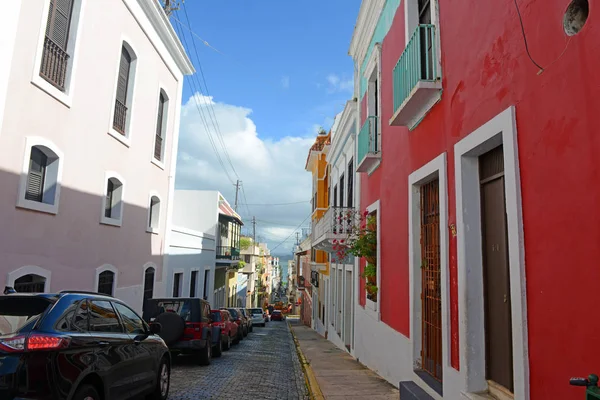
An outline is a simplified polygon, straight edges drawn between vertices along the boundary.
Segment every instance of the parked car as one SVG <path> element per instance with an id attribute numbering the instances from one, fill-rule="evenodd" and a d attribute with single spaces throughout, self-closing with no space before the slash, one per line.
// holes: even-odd
<path id="1" fill-rule="evenodd" d="M 280 310 L 274 310 L 272 314 L 271 315 L 271 320 L 273 321 L 278 320 L 276 321 L 281 321 L 285 319 L 285 318 Z"/>
<path id="2" fill-rule="evenodd" d="M 253 330 L 253 323 L 251 314 L 249 311 L 249 309 L 243 308 L 240 309 L 245 317 L 247 322 L 248 332 L 252 332 Z"/>
<path id="3" fill-rule="evenodd" d="M 143 316 L 144 320 L 149 323 L 155 322 L 160 323 L 162 327 L 160 335 L 167 345 L 172 353 L 181 354 L 192 354 L 197 356 L 197 362 L 202 365 L 209 365 L 213 354 L 211 309 L 208 302 L 199 298 L 160 298 L 146 300 Z M 217 353 L 221 347 L 218 343 L 216 347 Z M 215 353 L 215 357 L 221 354 Z"/>
<path id="4" fill-rule="evenodd" d="M 230 310 L 235 310 L 238 316 L 239 321 L 237 321 L 241 328 L 243 337 L 247 336 L 249 332 L 248 326 L 248 322 L 246 317 L 243 313 L 240 308 L 231 308 L 227 310 L 232 311 Z"/>
<path id="5" fill-rule="evenodd" d="M 251 316 L 253 325 L 255 325 L 265 327 L 266 323 L 265 319 L 266 315 L 261 308 L 253 308 L 249 310 L 249 312 Z"/>
<path id="6" fill-rule="evenodd" d="M 237 339 L 236 344 L 240 342 L 239 341 L 243 340 L 244 336 L 246 336 L 244 333 L 245 328 L 244 324 L 243 315 L 236 310 L 238 309 L 232 308 L 222 308 L 222 310 L 225 310 L 229 312 L 231 316 L 233 321 L 237 326 Z"/>
<path id="7" fill-rule="evenodd" d="M 66 291 L 56 294 L 11 294 L 0 297 L 0 399 L 61 400 L 97 400 L 148 396 L 152 399 L 167 400 L 169 389 L 171 359 L 167 345 L 157 334 L 161 331 L 158 323 L 147 325 L 138 314 L 120 300 L 95 293 Z"/>
<path id="8" fill-rule="evenodd" d="M 211 310 L 213 324 L 213 344 L 215 344 L 216 338 L 220 338 L 222 345 L 222 349 L 226 351 L 230 349 L 232 344 L 237 344 L 238 342 L 237 335 L 238 327 L 231 317 L 230 313 L 226 310 Z"/>

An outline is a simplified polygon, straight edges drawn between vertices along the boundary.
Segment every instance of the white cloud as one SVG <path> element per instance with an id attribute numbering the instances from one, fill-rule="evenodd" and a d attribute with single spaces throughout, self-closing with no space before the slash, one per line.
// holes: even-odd
<path id="1" fill-rule="evenodd" d="M 243 183 L 247 201 L 251 204 L 276 204 L 309 201 L 311 197 L 311 174 L 304 170 L 308 151 L 314 140 L 314 133 L 303 137 L 288 136 L 273 140 L 260 138 L 256 126 L 250 117 L 252 111 L 247 108 L 215 102 L 213 98 L 195 94 L 204 117 L 210 122 L 213 110 L 231 160 Z M 194 97 L 190 97 L 182 108 L 176 183 L 177 188 L 188 189 L 208 189 L 221 191 L 233 206 L 235 196 L 235 190 L 219 163 L 212 147 Z M 310 202 L 301 204 L 281 206 L 239 206 L 238 211 L 244 218 L 244 231 L 252 232 L 251 216 L 255 216 L 257 220 L 257 235 L 266 240 L 271 248 L 294 232 L 294 227 L 299 225 L 310 212 Z M 209 122 L 211 132 L 224 164 L 227 168 L 232 179 L 236 179 L 225 156 L 212 124 Z M 274 251 L 279 254 L 291 254 L 291 249 L 295 239 L 295 234 L 288 241 Z M 240 193 L 240 202 L 246 202 L 242 193 Z M 302 225 L 308 226 L 309 220 Z"/>
<path id="2" fill-rule="evenodd" d="M 284 89 L 288 89 L 290 86 L 290 77 L 288 76 L 283 76 L 281 80 L 281 84 Z"/>
<path id="3" fill-rule="evenodd" d="M 344 79 L 340 78 L 337 74 L 331 73 L 326 78 L 328 83 L 327 92 L 331 94 L 334 93 L 343 92 L 352 93 L 354 89 L 353 79 Z"/>

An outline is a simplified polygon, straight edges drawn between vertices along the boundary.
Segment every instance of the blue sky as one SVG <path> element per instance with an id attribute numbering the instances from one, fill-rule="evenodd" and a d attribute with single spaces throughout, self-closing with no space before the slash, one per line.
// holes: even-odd
<path id="1" fill-rule="evenodd" d="M 296 2 L 281 0 L 229 0 L 209 1 L 187 0 L 185 6 L 193 32 L 210 44 L 215 50 L 205 45 L 196 37 L 196 44 L 202 69 L 212 99 L 201 97 L 193 98 L 192 79 L 186 79 L 183 97 L 182 125 L 179 151 L 177 184 L 179 188 L 220 190 L 233 204 L 234 190 L 224 173 L 215 167 L 216 157 L 204 137 L 208 134 L 199 122 L 197 104 L 205 111 L 212 106 L 228 152 L 238 175 L 244 183 L 247 204 L 274 204 L 307 200 L 311 199 L 310 174 L 304 170 L 304 161 L 318 126 L 330 127 L 335 116 L 352 97 L 353 63 L 347 53 L 361 0 L 315 0 Z M 272 247 L 286 238 L 310 211 L 310 203 L 294 206 L 243 206 L 238 210 L 245 218 L 254 215 L 264 222 L 259 227 L 259 233 Z M 190 33 L 178 23 L 189 25 L 183 8 L 174 14 L 172 22 L 178 32 L 183 29 L 182 43 L 199 71 Z M 284 246 L 286 254 L 293 243 L 291 238 Z M 235 175 L 225 162 L 231 176 Z"/>

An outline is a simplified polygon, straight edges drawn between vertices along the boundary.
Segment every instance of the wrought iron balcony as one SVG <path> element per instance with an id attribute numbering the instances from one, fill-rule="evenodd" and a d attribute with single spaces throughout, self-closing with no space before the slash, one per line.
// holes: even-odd
<path id="1" fill-rule="evenodd" d="M 216 259 L 220 259 L 239 260 L 240 256 L 240 249 L 235 247 L 229 246 L 217 246 L 216 251 Z"/>
<path id="2" fill-rule="evenodd" d="M 367 172 L 377 164 L 380 160 L 380 147 L 379 126 L 379 118 L 376 116 L 368 116 L 359 133 L 358 138 L 358 155 L 357 172 Z"/>
<path id="3" fill-rule="evenodd" d="M 394 113 L 390 121 L 390 125 L 414 127 L 422 118 L 425 114 L 439 99 L 442 87 L 440 78 L 435 25 L 423 24 L 417 26 L 393 71 L 393 99 Z"/>
<path id="4" fill-rule="evenodd" d="M 344 207 L 330 207 L 324 215 L 315 225 L 313 232 L 312 244 L 314 248 L 333 253 L 334 241 L 343 241 L 347 239 L 353 228 L 357 220 L 357 215 L 354 208 Z"/>
<path id="5" fill-rule="evenodd" d="M 65 87 L 67 72 L 69 56 L 66 51 L 48 37 L 46 35 L 44 42 L 44 46 L 40 71 L 40 75 L 50 83 L 62 91 L 65 91 Z"/>
<path id="6" fill-rule="evenodd" d="M 127 106 L 117 99 L 115 102 L 115 106 L 113 123 L 113 127 L 115 130 L 125 136 L 126 123 L 127 117 Z"/>

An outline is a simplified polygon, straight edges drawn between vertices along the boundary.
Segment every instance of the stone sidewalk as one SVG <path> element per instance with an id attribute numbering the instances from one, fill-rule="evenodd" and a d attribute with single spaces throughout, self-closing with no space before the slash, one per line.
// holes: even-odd
<path id="1" fill-rule="evenodd" d="M 304 366 L 312 396 L 315 400 L 324 399 L 380 399 L 399 399 L 399 391 L 378 375 L 358 362 L 348 353 L 340 349 L 328 340 L 324 338 L 313 330 L 301 324 L 297 319 L 292 317 L 287 319 L 300 351 L 301 362 Z"/>

